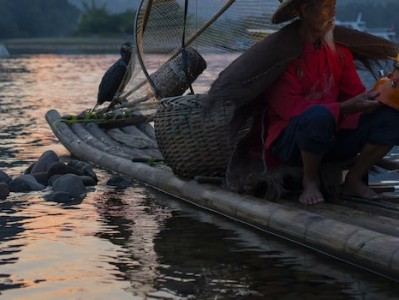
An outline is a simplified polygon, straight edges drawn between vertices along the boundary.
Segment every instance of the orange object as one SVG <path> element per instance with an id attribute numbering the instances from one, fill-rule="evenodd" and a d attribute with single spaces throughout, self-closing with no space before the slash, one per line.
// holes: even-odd
<path id="1" fill-rule="evenodd" d="M 376 83 L 373 89 L 381 94 L 377 98 L 379 101 L 399 111 L 399 63 L 398 65 L 399 59 L 399 54 L 397 60 L 394 64 L 394 70 L 389 76 L 380 78 Z"/>
<path id="2" fill-rule="evenodd" d="M 383 77 L 377 81 L 372 91 L 376 91 L 380 93 L 380 94 L 377 98 L 379 101 L 399 111 L 399 77 Z"/>

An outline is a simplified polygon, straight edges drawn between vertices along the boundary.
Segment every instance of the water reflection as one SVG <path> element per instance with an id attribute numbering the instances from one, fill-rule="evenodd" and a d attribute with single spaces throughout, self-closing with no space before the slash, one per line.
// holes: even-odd
<path id="1" fill-rule="evenodd" d="M 155 248 L 160 257 L 159 264 L 160 275 L 157 281 L 157 288 L 177 291 L 186 296 L 190 294 L 202 299 L 212 299 L 216 295 L 221 299 L 374 299 L 378 298 L 390 288 L 395 290 L 384 295 L 388 299 L 395 299 L 397 290 L 395 283 L 389 283 L 378 288 L 370 286 L 362 280 L 374 277 L 368 274 L 363 277 L 357 270 L 324 257 L 315 256 L 300 247 L 276 239 L 267 235 L 263 235 L 232 223 L 220 217 L 203 212 L 194 211 L 193 209 L 169 199 L 167 205 L 175 208 L 173 217 L 166 220 L 165 227 L 155 239 Z M 198 218 L 201 222 L 192 222 Z"/>
<path id="2" fill-rule="evenodd" d="M 3 299 L 130 299 L 142 299 L 147 295 L 158 296 L 162 293 L 176 299 L 395 299 L 399 289 L 392 282 L 315 254 L 310 251 L 181 203 L 152 190 L 138 185 L 120 191 L 104 185 L 112 175 L 96 168 L 100 184 L 80 204 L 65 206 L 43 200 L 42 195 L 48 191 L 25 194 L 12 193 L 7 200 L 0 202 L 0 294 Z M 94 105 L 98 86 L 104 71 L 115 61 L 115 55 L 32 55 L 0 60 L 0 168 L 12 176 L 19 175 L 45 151 L 51 149 L 64 159 L 69 159 L 69 153 L 57 141 L 43 118 L 48 109 L 55 108 L 62 113 L 78 113 Z M 213 75 L 224 57 L 215 57 L 200 80 Z"/>
<path id="3" fill-rule="evenodd" d="M 118 257 L 117 261 L 113 263 L 121 272 L 121 278 L 130 282 L 130 290 L 135 295 L 142 295 L 150 290 L 157 275 L 156 269 L 158 256 L 154 250 L 153 241 L 154 237 L 159 231 L 159 227 L 162 223 L 164 219 L 170 216 L 168 211 L 155 205 L 153 201 L 145 196 L 145 192 L 142 188 L 138 187 L 133 189 L 130 188 L 125 191 L 110 191 L 107 196 L 107 200 L 98 204 L 97 208 L 106 226 L 107 230 L 98 232 L 97 236 L 110 241 L 114 244 L 123 247 L 123 252 Z"/>
<path id="4" fill-rule="evenodd" d="M 19 282 L 13 282 L 11 275 L 3 272 L 4 265 L 13 264 L 17 262 L 19 258 L 19 253 L 24 245 L 23 246 L 24 241 L 19 240 L 19 236 L 24 232 L 23 223 L 26 217 L 17 215 L 19 208 L 23 204 L 16 201 L 8 201 L 0 204 L 0 229 L 1 227 L 0 242 L 1 247 L 0 256 L 0 266 L 1 270 L 0 277 L 0 290 L 19 288 L 24 287 L 26 284 Z"/>
<path id="5" fill-rule="evenodd" d="M 108 230 L 102 223 L 93 206 L 93 198 L 89 199 L 87 203 L 83 203 L 76 209 L 66 208 L 60 205 L 44 201 L 38 193 L 34 195 L 21 194 L 16 196 L 23 205 L 10 205 L 11 199 L 2 203 L 2 208 L 7 205 L 12 206 L 18 218 L 9 218 L 10 211 L 1 210 L 1 220 L 8 220 L 6 227 L 10 228 L 8 236 L 3 235 L 2 249 L 11 249 L 0 254 L 3 291 L 8 290 L 9 299 L 53 299 L 57 297 L 68 299 L 77 294 L 91 298 L 102 293 L 109 294 L 107 285 L 99 286 L 93 294 L 92 288 L 100 283 L 115 283 L 125 295 L 124 289 L 128 287 L 124 282 L 115 280 L 115 273 L 119 273 L 118 269 L 112 266 L 109 261 L 118 260 L 119 247 L 114 246 L 106 240 L 96 238 L 97 231 Z M 115 295 L 121 293 L 117 291 Z"/>

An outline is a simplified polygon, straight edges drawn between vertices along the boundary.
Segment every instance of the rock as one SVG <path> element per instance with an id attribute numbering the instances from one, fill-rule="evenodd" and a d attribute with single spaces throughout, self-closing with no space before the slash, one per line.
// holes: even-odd
<path id="1" fill-rule="evenodd" d="M 88 186 L 94 186 L 97 184 L 93 178 L 88 176 L 82 176 L 76 175 L 81 179 L 83 184 L 87 187 Z M 51 186 L 53 186 L 54 181 L 64 175 L 66 174 L 57 174 L 52 176 L 51 176 L 48 181 L 48 184 Z"/>
<path id="2" fill-rule="evenodd" d="M 23 192 L 38 191 L 42 190 L 46 187 L 45 186 L 37 182 L 37 180 L 33 176 L 28 174 L 24 174 L 17 177 L 11 181 L 8 185 L 11 192 Z"/>
<path id="3" fill-rule="evenodd" d="M 58 174 L 51 176 L 48 180 L 48 185 L 53 186 L 54 181 L 60 177 L 64 175 Z"/>
<path id="4" fill-rule="evenodd" d="M 110 186 L 113 186 L 119 188 L 127 188 L 132 186 L 132 181 L 126 179 L 118 175 L 114 175 L 108 180 L 106 184 Z"/>
<path id="5" fill-rule="evenodd" d="M 32 166 L 27 169 L 27 172 L 29 169 L 29 173 L 26 174 L 31 174 L 43 172 L 48 172 L 50 168 L 51 168 L 53 164 L 59 162 L 59 158 L 57 154 L 53 151 L 52 150 L 48 150 L 43 153 L 40 157 L 37 162 L 35 162 Z"/>
<path id="6" fill-rule="evenodd" d="M 8 196 L 10 192 L 8 185 L 4 182 L 0 182 L 0 200 L 5 200 Z"/>
<path id="7" fill-rule="evenodd" d="M 28 174 L 25 175 L 30 175 L 34 177 L 38 183 L 43 184 L 41 185 L 47 186 L 48 184 L 48 173 L 46 172 L 40 172 L 36 173 Z"/>
<path id="8" fill-rule="evenodd" d="M 37 161 L 32 164 L 25 170 L 24 174 L 13 179 L 9 175 L 0 170 L 0 199 L 6 199 L 10 192 L 26 192 L 43 190 L 49 183 L 53 188 L 53 193 L 43 196 L 46 200 L 69 203 L 82 200 L 87 194 L 86 186 L 92 186 L 96 185 L 98 181 L 97 177 L 92 168 L 88 163 L 76 160 L 66 164 L 61 162 L 57 154 L 53 150 L 48 150 L 43 153 Z"/>
<path id="9" fill-rule="evenodd" d="M 87 186 L 94 186 L 98 183 L 91 177 L 89 176 L 80 176 L 80 178 L 81 178 L 84 185 Z"/>
<path id="10" fill-rule="evenodd" d="M 83 199 L 86 195 L 86 189 L 80 176 L 78 176 L 74 174 L 65 174 L 54 180 L 52 185 L 53 187 L 54 192 L 66 192 L 70 194 L 74 199 Z"/>
<path id="11" fill-rule="evenodd" d="M 0 182 L 3 182 L 7 184 L 12 181 L 12 179 L 8 174 L 3 171 L 0 170 Z"/>
<path id="12" fill-rule="evenodd" d="M 60 175 L 68 174 L 83 175 L 83 173 L 79 170 L 75 168 L 71 167 L 64 163 L 60 162 L 57 162 L 53 164 L 49 170 L 48 173 L 49 178 L 53 176 L 53 175 L 62 174 Z"/>
<path id="13" fill-rule="evenodd" d="M 87 163 L 82 161 L 76 160 L 72 160 L 74 161 L 71 161 L 67 164 L 68 166 L 76 169 L 81 171 L 82 175 L 88 176 L 92 177 L 95 181 L 97 184 L 98 180 L 97 177 L 90 164 Z"/>
<path id="14" fill-rule="evenodd" d="M 59 192 L 55 192 L 44 195 L 43 198 L 47 201 L 51 201 L 61 203 L 68 203 L 75 202 L 76 200 L 70 193 L 61 191 L 57 191 Z"/>
<path id="15" fill-rule="evenodd" d="M 24 174 L 30 174 L 32 169 L 35 164 L 36 163 L 32 163 L 32 165 L 31 163 L 27 169 L 25 169 Z"/>

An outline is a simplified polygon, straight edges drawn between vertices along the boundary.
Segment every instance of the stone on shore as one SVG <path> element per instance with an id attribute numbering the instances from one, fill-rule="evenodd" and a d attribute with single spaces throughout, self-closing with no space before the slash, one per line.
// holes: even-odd
<path id="1" fill-rule="evenodd" d="M 7 184 L 12 181 L 12 179 L 8 174 L 3 171 L 0 170 L 0 182 L 3 182 Z"/>
<path id="2" fill-rule="evenodd" d="M 65 174 L 54 180 L 53 184 L 53 188 L 54 192 L 64 192 L 68 193 L 75 199 L 83 199 L 86 195 L 86 188 L 80 176 L 73 174 Z"/>
<path id="3" fill-rule="evenodd" d="M 12 180 L 8 185 L 11 192 L 23 192 L 38 191 L 42 190 L 46 187 L 38 182 L 34 176 L 28 174 L 24 174 L 17 177 Z"/>
<path id="4" fill-rule="evenodd" d="M 0 182 L 0 200 L 5 200 L 8 196 L 10 192 L 8 185 L 4 182 Z"/>
<path id="5" fill-rule="evenodd" d="M 44 172 L 48 172 L 53 165 L 55 163 L 59 162 L 59 158 L 57 154 L 53 151 L 51 150 L 47 150 L 41 155 L 39 159 L 28 168 L 25 172 L 27 174 L 32 174 Z"/>

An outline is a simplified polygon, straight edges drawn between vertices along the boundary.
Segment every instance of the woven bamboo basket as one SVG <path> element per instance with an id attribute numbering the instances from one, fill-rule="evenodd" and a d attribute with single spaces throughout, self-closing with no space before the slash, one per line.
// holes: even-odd
<path id="1" fill-rule="evenodd" d="M 207 94 L 203 95 L 188 95 L 166 98 L 161 101 L 156 113 L 154 121 L 155 131 L 158 145 L 164 157 L 166 164 L 171 167 L 175 174 L 182 177 L 192 178 L 196 176 L 224 176 L 226 171 L 227 166 L 235 145 L 237 141 L 230 138 L 229 131 L 229 122 L 232 116 L 232 105 L 227 104 L 223 107 L 216 108 L 204 117 L 203 110 L 203 102 Z"/>
<path id="2" fill-rule="evenodd" d="M 187 47 L 183 50 L 186 55 L 186 59 L 183 58 L 183 51 L 175 58 L 167 62 L 151 75 L 151 80 L 153 83 L 153 87 L 155 90 L 156 96 L 158 99 L 162 98 L 178 96 L 182 95 L 204 70 L 206 69 L 207 65 L 205 60 L 193 47 Z"/>

